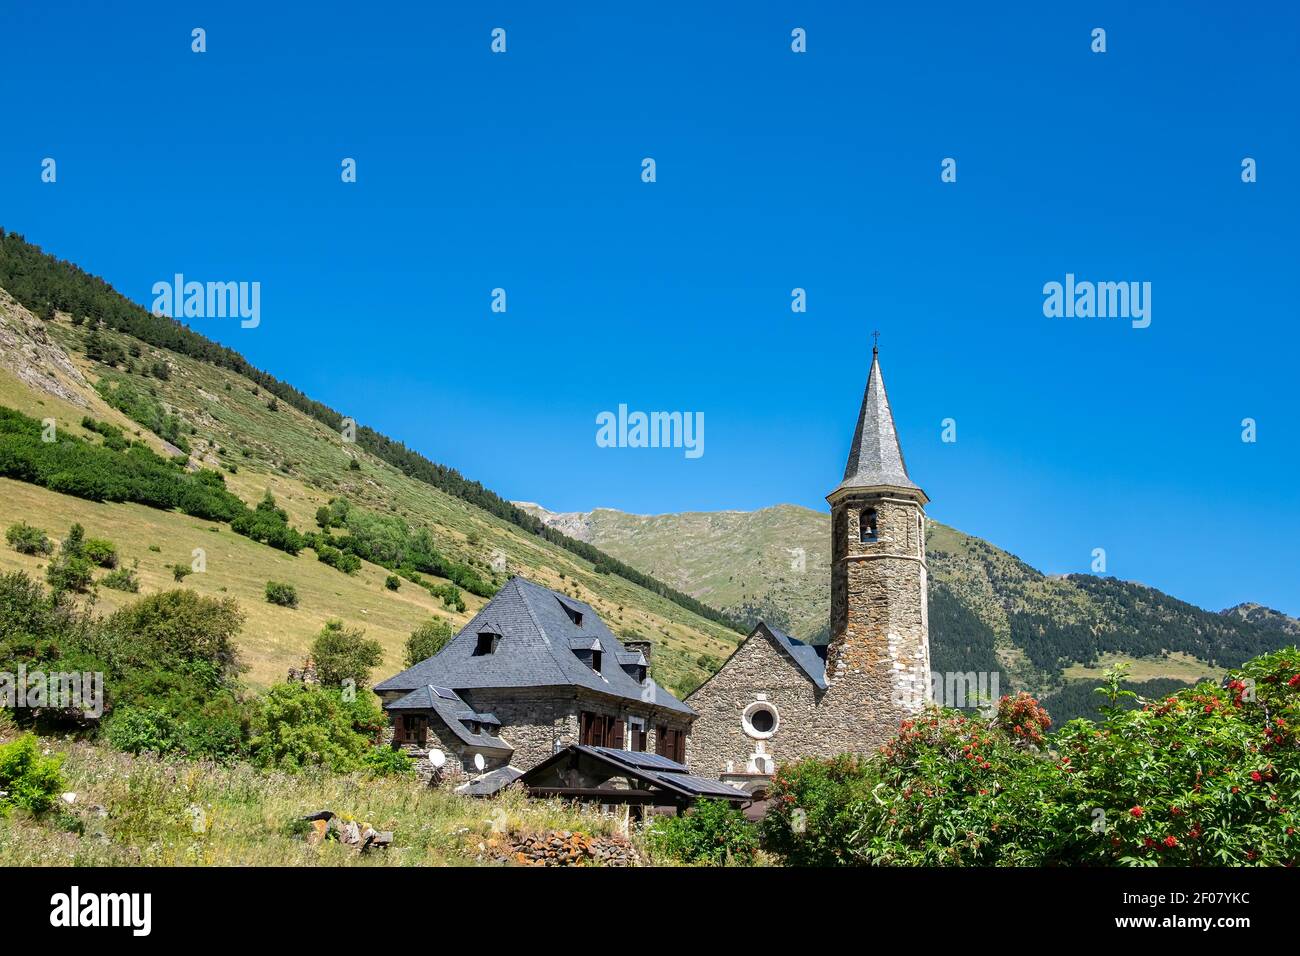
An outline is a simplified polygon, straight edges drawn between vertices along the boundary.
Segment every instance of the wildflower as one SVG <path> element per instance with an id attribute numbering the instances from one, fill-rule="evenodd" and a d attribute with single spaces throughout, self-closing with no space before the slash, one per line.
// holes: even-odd
<path id="1" fill-rule="evenodd" d="M 1177 839 L 1172 835 L 1167 835 L 1162 842 L 1166 848 L 1172 848 L 1176 847 L 1178 843 Z"/>
<path id="2" fill-rule="evenodd" d="M 1130 814 L 1135 818 L 1140 818 L 1143 814 L 1143 809 L 1140 805 L 1134 807 L 1129 810 Z"/>

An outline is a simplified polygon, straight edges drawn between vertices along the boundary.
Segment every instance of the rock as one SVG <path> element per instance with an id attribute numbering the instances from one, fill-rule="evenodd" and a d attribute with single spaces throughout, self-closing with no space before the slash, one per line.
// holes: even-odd
<path id="1" fill-rule="evenodd" d="M 74 792 L 65 792 L 61 795 L 64 802 L 70 805 L 75 803 L 78 795 Z"/>
<path id="2" fill-rule="evenodd" d="M 325 840 L 328 827 L 328 822 L 323 819 L 314 819 L 311 828 L 307 835 L 307 843 L 311 846 L 320 846 Z"/>

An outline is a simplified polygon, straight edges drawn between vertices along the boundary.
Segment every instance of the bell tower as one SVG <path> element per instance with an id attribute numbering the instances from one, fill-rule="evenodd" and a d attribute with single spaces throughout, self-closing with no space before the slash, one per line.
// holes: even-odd
<path id="1" fill-rule="evenodd" d="M 871 367 L 843 481 L 826 497 L 832 509 L 832 569 L 830 639 L 826 660 L 827 691 L 821 707 L 844 738 L 844 750 L 868 751 L 895 734 L 899 721 L 919 711 L 930 698 L 925 517 L 926 494 L 907 474 L 880 368 L 877 347 L 873 346 Z"/>

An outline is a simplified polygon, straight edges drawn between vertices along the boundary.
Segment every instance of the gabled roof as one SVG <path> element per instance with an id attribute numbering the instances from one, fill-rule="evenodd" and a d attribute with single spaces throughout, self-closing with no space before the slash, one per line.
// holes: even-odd
<path id="1" fill-rule="evenodd" d="M 924 493 L 908 476 L 878 360 L 878 349 L 873 347 L 872 362 L 859 416 L 843 479 L 828 498 L 844 490 L 863 488 L 893 488 L 916 492 L 924 498 Z"/>
<path id="2" fill-rule="evenodd" d="M 818 688 L 824 690 L 828 687 L 825 676 L 825 661 L 826 647 L 807 644 L 788 635 L 773 626 L 760 622 L 759 626 L 765 628 L 790 656 L 799 667 L 814 683 Z"/>
<path id="3" fill-rule="evenodd" d="M 692 692 L 692 697 L 706 693 L 711 681 L 724 671 L 732 659 L 741 652 L 756 635 L 765 635 L 787 656 L 798 671 L 807 678 L 820 690 L 826 690 L 828 686 L 825 674 L 825 658 L 828 648 L 823 645 L 811 645 L 793 638 L 779 629 L 760 621 L 750 633 L 714 673 Z"/>
<path id="4" fill-rule="evenodd" d="M 753 799 L 747 792 L 718 780 L 692 775 L 686 766 L 659 755 L 586 745 L 569 745 L 522 775 L 521 780 L 526 786 L 540 777 L 556 763 L 585 756 L 606 765 L 613 775 L 630 775 L 668 791 L 676 796 L 692 799 L 703 797 L 726 799 L 738 802 L 748 802 Z M 611 795 L 617 795 L 617 790 L 611 790 Z"/>
<path id="5" fill-rule="evenodd" d="M 409 691 L 428 685 L 461 689 L 560 686 L 573 686 L 686 714 L 695 712 L 649 678 L 640 684 L 620 666 L 608 665 L 598 674 L 570 649 L 575 644 L 590 648 L 595 641 L 618 663 L 628 652 L 589 605 L 516 576 L 511 578 L 491 601 L 436 655 L 375 685 L 375 691 Z M 487 621 L 501 637 L 493 654 L 475 656 L 478 632 L 487 629 Z M 575 624 L 560 602 L 580 612 L 582 625 Z"/>

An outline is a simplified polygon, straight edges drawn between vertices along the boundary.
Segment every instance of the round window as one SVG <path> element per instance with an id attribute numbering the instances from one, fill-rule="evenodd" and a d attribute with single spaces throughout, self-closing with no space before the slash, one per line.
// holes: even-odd
<path id="1" fill-rule="evenodd" d="M 742 726 L 745 733 L 750 736 L 757 739 L 765 739 L 771 737 L 777 730 L 779 723 L 779 714 L 773 705 L 765 701 L 757 701 L 747 706 L 742 715 Z"/>

